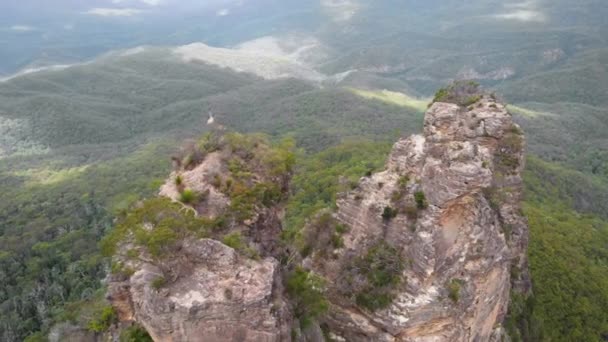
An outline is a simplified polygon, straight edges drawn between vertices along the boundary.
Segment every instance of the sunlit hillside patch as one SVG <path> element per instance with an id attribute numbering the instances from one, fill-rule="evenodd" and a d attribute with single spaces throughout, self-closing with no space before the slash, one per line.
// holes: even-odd
<path id="1" fill-rule="evenodd" d="M 25 185 L 28 186 L 57 184 L 79 176 L 85 172 L 89 168 L 89 164 L 77 167 L 69 168 L 57 170 L 41 168 L 39 169 L 34 169 L 22 170 L 12 173 L 13 176 L 22 177 L 26 179 Z"/>
<path id="2" fill-rule="evenodd" d="M 391 91 L 387 90 L 367 90 L 352 88 L 346 88 L 355 94 L 368 99 L 373 99 L 403 107 L 407 107 L 416 110 L 420 112 L 424 112 L 427 108 L 430 99 L 423 99 L 412 97 L 404 93 Z"/>
<path id="3" fill-rule="evenodd" d="M 14 155 L 21 155 L 19 156 L 42 154 L 48 153 L 48 148 L 37 142 L 31 139 L 31 137 L 27 137 L 27 132 L 31 129 L 25 120 L 13 119 L 0 116 L 0 159 Z"/>
<path id="4" fill-rule="evenodd" d="M 508 105 L 507 108 L 508 109 L 510 113 L 520 115 L 529 118 L 536 118 L 544 116 L 553 116 L 554 114 L 547 112 L 543 112 L 530 109 L 513 105 Z"/>

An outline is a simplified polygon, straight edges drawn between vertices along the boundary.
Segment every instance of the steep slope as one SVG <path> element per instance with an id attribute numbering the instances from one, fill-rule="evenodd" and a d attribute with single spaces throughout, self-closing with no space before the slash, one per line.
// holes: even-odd
<path id="1" fill-rule="evenodd" d="M 499 327 L 507 312 L 511 283 L 519 291 L 526 293 L 529 289 L 526 252 L 528 237 L 527 224 L 520 210 L 522 185 L 521 172 L 524 165 L 523 136 L 504 106 L 485 94 L 467 108 L 456 104 L 435 102 L 425 116 L 424 134 L 401 140 L 395 144 L 384 171 L 362 179 L 356 188 L 338 200 L 334 226 L 339 242 L 324 244 L 315 220 L 307 229 L 309 248 L 314 252 L 303 262 L 329 281 L 328 297 L 332 304 L 326 322 L 334 339 L 344 341 L 486 341 L 501 334 Z"/>
<path id="2" fill-rule="evenodd" d="M 162 187 L 160 193 L 163 198 L 146 201 L 128 215 L 104 242 L 107 251 L 114 254 L 113 273 L 110 280 L 108 296 L 118 315 L 120 321 L 141 323 L 155 341 L 229 341 L 236 340 L 259 341 L 284 341 L 289 337 L 292 318 L 280 281 L 281 270 L 276 257 L 279 252 L 278 235 L 281 230 L 280 214 L 293 160 L 288 144 L 281 147 L 272 147 L 260 136 L 222 135 L 211 134 L 175 160 L 176 170 Z"/>

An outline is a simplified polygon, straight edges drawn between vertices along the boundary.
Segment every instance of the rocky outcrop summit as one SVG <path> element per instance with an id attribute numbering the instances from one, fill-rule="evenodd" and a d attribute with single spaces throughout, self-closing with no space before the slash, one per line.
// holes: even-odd
<path id="1" fill-rule="evenodd" d="M 288 147 L 273 147 L 260 136 L 211 135 L 175 159 L 175 170 L 161 189 L 162 198 L 145 202 L 124 218 L 107 242 L 114 251 L 114 268 L 109 284 L 109 297 L 121 321 L 141 323 L 155 341 L 369 341 L 501 341 L 506 334 L 501 325 L 507 315 L 511 293 L 527 294 L 530 290 L 527 261 L 528 228 L 520 208 L 525 139 L 503 104 L 492 95 L 478 92 L 476 86 L 463 84 L 440 91 L 425 115 L 423 134 L 399 140 L 394 146 L 383 171 L 363 177 L 351 191 L 338 195 L 337 210 L 326 210 L 311 218 L 293 246 L 281 239 L 283 206 L 287 198 L 293 157 Z"/>
<path id="2" fill-rule="evenodd" d="M 292 323 L 292 317 L 283 292 L 279 262 L 272 255 L 278 251 L 277 237 L 281 230 L 279 212 L 290 170 L 290 154 L 285 150 L 270 147 L 263 138 L 242 136 L 237 134 L 220 136 L 212 134 L 177 158 L 176 169 L 161 188 L 161 198 L 144 202 L 115 228 L 117 242 L 114 263 L 119 266 L 110 279 L 108 297 L 122 322 L 136 322 L 143 326 L 155 341 L 248 341 L 275 342 L 289 340 Z"/>
<path id="3" fill-rule="evenodd" d="M 330 258 L 320 257 L 324 251 L 317 251 L 308 260 L 313 270 L 327 279 L 330 286 L 328 296 L 332 304 L 326 322 L 335 341 L 488 341 L 493 336 L 500 336 L 500 325 L 507 312 L 512 284 L 520 291 L 527 291 L 529 286 L 526 256 L 528 238 L 527 223 L 520 210 L 522 187 L 521 171 L 524 165 L 524 137 L 504 106 L 489 95 L 479 95 L 466 107 L 455 103 L 434 102 L 425 115 L 423 134 L 400 140 L 394 146 L 384 171 L 362 179 L 357 188 L 338 199 L 338 209 L 334 216 L 339 224 L 348 227 L 342 237 L 344 246 L 333 251 Z"/>

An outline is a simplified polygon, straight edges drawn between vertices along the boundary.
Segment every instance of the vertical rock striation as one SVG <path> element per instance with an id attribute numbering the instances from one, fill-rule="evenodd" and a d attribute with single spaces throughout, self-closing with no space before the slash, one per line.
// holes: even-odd
<path id="1" fill-rule="evenodd" d="M 524 165 L 524 137 L 503 104 L 496 102 L 492 96 L 484 95 L 468 107 L 450 103 L 435 102 L 425 115 L 423 134 L 400 140 L 394 146 L 384 171 L 362 179 L 358 187 L 339 199 L 335 219 L 349 230 L 342 236 L 343 247 L 333 251 L 331 258 L 318 257 L 323 253 L 316 251 L 307 261 L 314 271 L 327 278 L 332 286 L 327 292 L 332 305 L 326 323 L 334 339 L 340 341 L 488 341 L 500 326 L 507 312 L 512 283 L 517 291 L 529 291 L 526 252 L 528 241 L 527 223 L 520 210 L 522 191 L 521 171 Z"/>

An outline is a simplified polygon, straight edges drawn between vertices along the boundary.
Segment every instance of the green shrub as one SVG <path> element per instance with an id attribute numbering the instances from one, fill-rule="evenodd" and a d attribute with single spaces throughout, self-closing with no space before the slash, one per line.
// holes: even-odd
<path id="1" fill-rule="evenodd" d="M 193 190 L 189 189 L 185 189 L 180 195 L 180 202 L 181 202 L 185 204 L 193 204 L 197 202 L 198 196 Z"/>
<path id="2" fill-rule="evenodd" d="M 481 100 L 481 95 L 472 95 L 474 96 L 469 96 L 463 103 L 462 105 L 465 106 L 469 106 Z"/>
<path id="3" fill-rule="evenodd" d="M 425 209 L 429 206 L 428 205 L 425 194 L 421 191 L 418 191 L 414 193 L 414 198 L 418 209 Z"/>
<path id="4" fill-rule="evenodd" d="M 46 336 L 41 332 L 36 332 L 26 337 L 24 341 L 22 342 L 48 342 L 48 340 Z"/>
<path id="5" fill-rule="evenodd" d="M 168 199 L 159 197 L 142 202 L 118 221 L 114 229 L 101 241 L 101 248 L 104 255 L 109 256 L 114 255 L 119 245 L 127 239 L 131 239 L 138 246 L 144 247 L 153 257 L 163 257 L 175 248 L 175 243 L 185 236 L 193 236 L 199 238 L 207 237 L 210 230 L 220 224 L 221 218 L 215 219 L 198 218 L 190 211 L 183 210 L 181 205 L 172 202 Z"/>
<path id="6" fill-rule="evenodd" d="M 315 216 L 308 225 L 296 242 L 299 247 L 300 251 L 303 256 L 307 256 L 314 251 L 318 252 L 320 257 L 325 257 L 327 253 L 332 250 L 342 248 L 344 245 L 342 235 L 349 231 L 349 227 L 340 223 L 334 218 L 329 210 L 326 210 Z"/>
<path id="7" fill-rule="evenodd" d="M 324 279 L 298 266 L 288 277 L 286 283 L 286 289 L 292 301 L 295 305 L 295 313 L 303 327 L 308 326 L 313 320 L 317 318 L 328 310 L 329 306 L 324 294 L 326 283 Z"/>
<path id="8" fill-rule="evenodd" d="M 390 305 L 394 298 L 394 295 L 389 293 L 378 293 L 372 290 L 368 292 L 363 292 L 356 295 L 356 303 L 360 306 L 372 311 L 380 309 L 385 308 Z"/>
<path id="9" fill-rule="evenodd" d="M 344 234 L 349 231 L 349 227 L 347 225 L 341 224 L 336 224 L 335 229 L 338 234 Z"/>
<path id="10" fill-rule="evenodd" d="M 393 290 L 401 281 L 401 274 L 404 267 L 404 263 L 398 251 L 393 247 L 383 241 L 371 247 L 368 251 L 365 256 L 359 257 L 354 263 L 348 272 L 355 272 L 354 277 L 361 275 L 365 283 L 359 288 L 354 289 L 355 300 L 358 305 L 372 311 L 387 307 L 392 301 L 394 297 Z"/>
<path id="11" fill-rule="evenodd" d="M 448 297 L 455 303 L 459 302 L 461 288 L 463 284 L 463 281 L 459 279 L 452 279 L 449 283 L 447 287 L 448 287 Z"/>
<path id="12" fill-rule="evenodd" d="M 404 187 L 407 186 L 410 180 L 409 176 L 405 175 L 400 177 L 398 183 L 400 187 Z"/>
<path id="13" fill-rule="evenodd" d="M 392 208 L 387 206 L 388 207 L 385 207 L 382 213 L 382 218 L 386 221 L 388 221 L 396 217 L 398 213 L 398 210 Z"/>
<path id="14" fill-rule="evenodd" d="M 515 125 L 511 129 L 512 131 L 508 131 L 499 142 L 496 151 L 494 163 L 499 171 L 509 174 L 513 174 L 520 165 L 520 155 L 523 149 L 523 139 L 520 132 Z"/>
<path id="15" fill-rule="evenodd" d="M 431 104 L 437 102 L 453 103 L 462 106 L 467 107 L 479 101 L 482 97 L 484 93 L 480 88 L 478 83 L 470 81 L 456 81 L 447 87 L 442 88 L 437 91 Z"/>
<path id="16" fill-rule="evenodd" d="M 119 342 L 153 342 L 153 340 L 145 329 L 138 325 L 134 325 L 127 328 L 122 331 L 119 338 Z"/>
<path id="17" fill-rule="evenodd" d="M 449 89 L 447 88 L 440 88 L 435 94 L 432 103 L 437 102 L 443 102 L 449 95 Z"/>
<path id="18" fill-rule="evenodd" d="M 111 325 L 117 322 L 117 316 L 115 311 L 112 306 L 105 306 L 100 309 L 95 313 L 93 318 L 88 322 L 87 327 L 90 331 L 98 333 L 107 331 Z"/>
<path id="19" fill-rule="evenodd" d="M 406 192 L 402 189 L 398 190 L 395 190 L 391 195 L 391 202 L 396 203 L 402 200 Z"/>
<path id="20" fill-rule="evenodd" d="M 502 197 L 499 189 L 495 186 L 492 186 L 481 189 L 484 196 L 488 202 L 489 206 L 494 210 L 497 211 L 501 208 L 500 207 L 502 201 Z"/>
<path id="21" fill-rule="evenodd" d="M 220 175 L 218 174 L 214 174 L 211 181 L 211 185 L 217 189 L 220 189 L 222 186 L 222 179 Z"/>
<path id="22" fill-rule="evenodd" d="M 334 248 L 337 249 L 344 247 L 344 241 L 341 235 L 340 235 L 336 233 L 332 235 L 331 243 Z"/>
<path id="23" fill-rule="evenodd" d="M 158 276 L 152 281 L 151 286 L 156 290 L 158 290 L 165 286 L 167 282 L 165 277 L 163 276 Z"/>
<path id="24" fill-rule="evenodd" d="M 228 246 L 238 251 L 243 251 L 246 245 L 244 241 L 242 234 L 239 232 L 233 232 L 223 237 L 222 242 L 223 243 Z"/>

